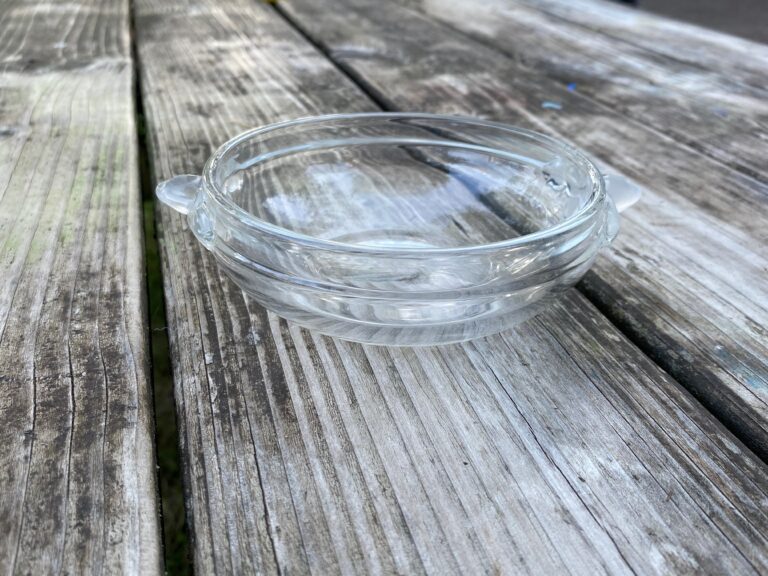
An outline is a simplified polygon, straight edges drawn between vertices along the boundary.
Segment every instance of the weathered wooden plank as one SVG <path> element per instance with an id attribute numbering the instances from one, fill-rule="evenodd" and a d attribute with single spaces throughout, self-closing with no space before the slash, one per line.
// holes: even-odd
<path id="1" fill-rule="evenodd" d="M 384 7 L 371 0 L 347 0 L 344 10 L 332 10 L 326 1 L 287 0 L 279 5 L 341 64 L 391 108 L 480 115 L 505 120 L 567 138 L 643 184 L 647 190 L 641 202 L 625 214 L 618 242 L 598 262 L 582 284 L 587 294 L 653 358 L 682 383 L 759 454 L 768 457 L 768 345 L 765 277 L 768 261 L 765 222 L 768 217 L 767 186 L 730 169 L 569 89 L 540 70 L 530 68 L 396 3 Z M 541 108 L 547 101 L 558 101 L 562 109 Z"/>
<path id="2" fill-rule="evenodd" d="M 765 162 L 765 143 L 768 138 L 768 92 L 765 85 L 754 87 L 736 82 L 731 75 L 659 54 L 612 37 L 585 30 L 583 26 L 558 18 L 518 0 L 493 0 L 480 6 L 457 1 L 404 0 L 404 3 L 498 48 L 520 63 L 541 72 L 554 81 L 661 132 L 690 147 L 768 183 L 768 168 Z M 755 52 L 764 54 L 763 63 L 768 62 L 768 48 L 756 45 Z M 768 64 L 763 64 L 763 75 L 768 78 Z M 642 19 L 635 33 L 642 33 Z"/>
<path id="3" fill-rule="evenodd" d="M 765 90 L 765 62 L 768 57 L 768 49 L 766 45 L 694 25 L 648 13 L 615 3 L 601 0 L 522 0 L 549 13 L 553 16 L 582 26 L 586 33 L 599 32 L 628 44 L 638 46 L 666 57 L 706 69 L 716 71 L 735 81 Z"/>
<path id="4" fill-rule="evenodd" d="M 740 444 L 685 391 L 645 357 L 575 291 L 544 317 L 502 335 L 459 346 L 415 350 L 366 347 L 319 336 L 283 322 L 243 296 L 190 234 L 185 219 L 161 207 L 159 224 L 177 401 L 196 566 L 199 572 L 434 573 L 574 572 L 582 574 L 679 571 L 754 572 L 767 569 L 766 466 Z M 224 4 L 210 0 L 140 0 L 136 5 L 139 55 L 153 166 L 158 180 L 183 172 L 199 172 L 212 148 L 233 134 L 258 124 L 309 114 L 376 109 L 371 101 L 265 4 L 236 0 Z"/>
<path id="5" fill-rule="evenodd" d="M 155 473 L 152 401 L 148 370 L 143 251 L 127 1 L 88 1 L 42 4 L 12 1 L 4 4 L 0 21 L 0 323 L 0 568 L 7 574 L 88 573 L 159 573 L 162 565 Z"/>

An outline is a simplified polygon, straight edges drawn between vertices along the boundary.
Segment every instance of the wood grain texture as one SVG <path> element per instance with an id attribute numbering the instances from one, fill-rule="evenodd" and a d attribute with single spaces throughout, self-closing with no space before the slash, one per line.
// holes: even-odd
<path id="1" fill-rule="evenodd" d="M 724 165 L 577 92 L 569 91 L 560 78 L 550 78 L 545 68 L 528 66 L 399 4 L 381 6 L 372 0 L 346 0 L 344 10 L 330 9 L 330 1 L 286 0 L 279 6 L 348 71 L 375 94 L 389 108 L 486 116 L 568 139 L 645 186 L 643 200 L 624 214 L 619 239 L 597 262 L 582 284 L 584 291 L 616 324 L 763 457 L 768 456 L 768 345 L 766 296 L 768 187 L 753 178 Z M 544 108 L 542 103 L 555 101 L 561 109 Z"/>
<path id="2" fill-rule="evenodd" d="M 243 296 L 193 237 L 184 218 L 162 207 L 159 222 L 176 393 L 196 568 L 201 573 L 472 573 L 754 573 L 768 570 L 768 469 L 679 386 L 630 343 L 575 290 L 543 317 L 505 334 L 459 346 L 417 349 L 366 347 L 320 336 L 285 323 Z M 141 0 L 136 4 L 139 52 L 153 166 L 157 179 L 200 170 L 211 149 L 230 136 L 255 125 L 308 114 L 375 109 L 374 104 L 268 5 L 249 1 Z"/>
<path id="3" fill-rule="evenodd" d="M 587 32 L 599 32 L 625 43 L 643 48 L 650 52 L 706 70 L 715 71 L 736 82 L 765 90 L 765 62 L 768 57 L 768 47 L 764 44 L 744 39 L 709 29 L 622 6 L 618 3 L 601 0 L 522 0 L 558 18 L 581 26 Z"/>
<path id="4" fill-rule="evenodd" d="M 768 89 L 765 84 L 754 86 L 738 82 L 728 70 L 722 72 L 628 43 L 613 36 L 586 30 L 581 24 L 565 20 L 518 0 L 493 0 L 480 6 L 453 0 L 404 0 L 406 4 L 505 52 L 510 58 L 542 73 L 552 80 L 608 108 L 644 124 L 686 145 L 764 182 L 768 182 L 768 166 L 765 161 L 765 143 L 768 139 Z M 768 63 L 768 48 L 755 43 L 752 57 Z M 634 28 L 638 32 L 626 34 L 630 38 L 646 29 L 642 17 Z M 763 64 L 763 75 L 768 77 L 768 65 Z M 742 40 L 733 37 L 734 44 L 740 47 Z M 635 13 L 625 7 L 628 19 Z"/>
<path id="5" fill-rule="evenodd" d="M 148 369 L 142 230 L 128 29 L 128 2 L 97 0 L 68 3 L 5 2 L 0 15 L 0 325 L 0 571 L 4 574 L 95 573 L 159 573 L 162 567 L 155 471 L 152 400 Z"/>

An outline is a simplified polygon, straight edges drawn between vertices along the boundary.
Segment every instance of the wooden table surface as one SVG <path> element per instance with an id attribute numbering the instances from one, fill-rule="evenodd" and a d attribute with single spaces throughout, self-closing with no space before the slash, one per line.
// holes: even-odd
<path id="1" fill-rule="evenodd" d="M 157 218 L 191 553 L 196 573 L 729 574 L 768 573 L 768 62 L 768 47 L 595 0 L 278 0 L 79 0 L 75 2 L 8 0 L 0 12 L 0 573 L 97 573 L 153 574 L 163 571 L 141 206 L 142 175 L 150 186 L 175 174 L 199 173 L 213 148 L 254 125 L 314 114 L 388 109 L 472 115 L 513 123 L 567 139 L 646 188 L 641 202 L 624 215 L 620 236 L 581 283 L 548 312 L 506 333 L 460 345 L 415 349 L 361 346 L 317 335 L 285 322 L 244 297 L 192 235 L 183 216 L 158 205 Z"/>

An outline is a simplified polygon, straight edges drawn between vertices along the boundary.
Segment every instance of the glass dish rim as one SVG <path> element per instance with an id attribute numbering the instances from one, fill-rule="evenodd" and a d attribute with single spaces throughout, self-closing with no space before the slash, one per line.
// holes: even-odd
<path id="1" fill-rule="evenodd" d="M 535 131 L 499 122 L 458 115 L 405 112 L 366 112 L 307 116 L 269 124 L 242 132 L 218 147 L 205 164 L 202 175 L 205 192 L 221 209 L 246 226 L 289 241 L 313 248 L 339 252 L 391 256 L 399 255 L 406 256 L 445 255 L 490 252 L 537 243 L 573 229 L 589 219 L 606 200 L 607 194 L 602 174 L 593 161 L 577 148 L 563 141 Z M 308 124 L 356 119 L 416 119 L 460 122 L 476 126 L 498 129 L 531 138 L 561 150 L 567 157 L 586 168 L 592 183 L 592 194 L 588 202 L 573 215 L 554 226 L 531 233 L 490 243 L 451 247 L 421 248 L 405 248 L 366 246 L 319 238 L 270 223 L 255 216 L 232 201 L 214 183 L 214 173 L 220 160 L 237 145 L 257 135 L 277 130 Z"/>

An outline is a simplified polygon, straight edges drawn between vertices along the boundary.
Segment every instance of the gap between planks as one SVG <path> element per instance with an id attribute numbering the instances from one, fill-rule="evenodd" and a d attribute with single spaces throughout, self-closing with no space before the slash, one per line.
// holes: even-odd
<path id="1" fill-rule="evenodd" d="M 165 573 L 177 575 L 194 573 L 189 548 L 190 532 L 186 515 L 186 496 L 181 474 L 180 438 L 178 426 L 166 320 L 166 305 L 163 287 L 163 272 L 160 264 L 157 237 L 157 222 L 156 199 L 152 185 L 154 177 L 149 159 L 149 140 L 146 134 L 146 125 L 141 86 L 140 60 L 136 45 L 135 0 L 129 0 L 129 31 L 137 141 L 139 182 L 143 211 L 144 260 L 147 300 L 147 318 L 150 358 L 150 374 L 154 404 L 155 448 L 157 471 L 157 486 L 160 505 L 161 535 Z"/>

